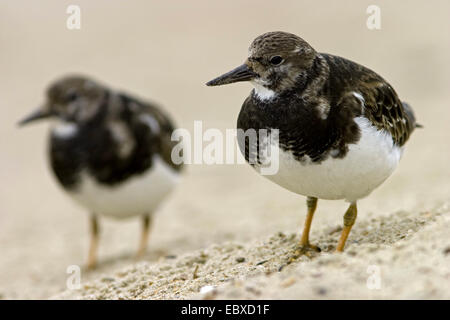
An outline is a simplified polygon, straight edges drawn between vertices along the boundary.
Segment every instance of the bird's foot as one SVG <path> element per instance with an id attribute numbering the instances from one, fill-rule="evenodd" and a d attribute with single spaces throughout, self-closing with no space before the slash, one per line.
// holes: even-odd
<path id="1" fill-rule="evenodd" d="M 315 253 L 321 252 L 321 250 L 318 246 L 311 244 L 308 242 L 306 243 L 300 243 L 294 254 L 297 258 L 303 255 L 310 257 Z"/>
<path id="2" fill-rule="evenodd" d="M 300 243 L 298 249 L 296 250 L 302 252 L 300 253 L 305 253 L 309 251 L 317 252 L 321 252 L 321 251 L 320 247 L 317 246 L 309 243 L 303 244 Z"/>
<path id="3" fill-rule="evenodd" d="M 97 264 L 96 260 L 90 259 L 89 259 L 86 265 L 86 270 L 88 271 L 92 271 L 96 269 L 97 268 Z"/>
<path id="4" fill-rule="evenodd" d="M 140 247 L 137 251 L 134 258 L 136 259 L 134 260 L 139 260 L 143 259 L 144 255 L 145 257 L 146 251 L 146 247 Z"/>
<path id="5" fill-rule="evenodd" d="M 289 262 L 289 263 L 294 261 L 298 259 L 300 257 L 305 255 L 306 256 L 310 258 L 312 258 L 316 253 L 321 252 L 321 250 L 318 246 L 314 245 L 313 245 L 308 242 L 309 243 L 304 244 L 300 243 L 294 252 L 294 254 L 290 257 Z"/>
<path id="6" fill-rule="evenodd" d="M 290 254 L 285 264 L 281 265 L 279 269 L 280 272 L 285 266 L 286 266 L 296 261 L 301 257 L 303 256 L 307 256 L 309 258 L 313 258 L 317 253 L 321 252 L 321 250 L 318 246 L 310 244 L 311 243 L 301 244 L 301 242 L 291 256 Z"/>

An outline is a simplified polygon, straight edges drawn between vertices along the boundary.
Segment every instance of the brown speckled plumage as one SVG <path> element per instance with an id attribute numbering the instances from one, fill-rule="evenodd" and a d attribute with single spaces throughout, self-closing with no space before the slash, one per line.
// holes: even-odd
<path id="1" fill-rule="evenodd" d="M 54 82 L 47 91 L 48 100 L 43 109 L 45 113 L 76 125 L 78 132 L 69 138 L 50 135 L 49 149 L 51 166 L 60 183 L 67 189 L 77 188 L 81 173 L 85 171 L 92 175 L 98 183 L 109 185 L 117 185 L 132 177 L 139 176 L 151 168 L 154 156 L 158 155 L 168 165 L 176 171 L 180 170 L 182 166 L 174 163 L 171 159 L 171 151 L 176 142 L 171 140 L 171 135 L 174 128 L 172 121 L 164 111 L 157 106 L 111 89 L 89 78 L 81 76 L 68 76 Z M 149 121 L 154 123 L 156 128 L 149 127 Z"/>
<path id="2" fill-rule="evenodd" d="M 298 160 L 302 160 L 304 156 L 308 156 L 315 162 L 320 162 L 329 157 L 342 158 L 347 154 L 349 144 L 357 143 L 360 137 L 359 129 L 354 120 L 355 117 L 364 116 L 377 128 L 390 133 L 395 144 L 399 146 L 403 146 L 416 126 L 415 118 L 411 109 L 407 104 L 401 102 L 392 86 L 375 72 L 359 64 L 337 56 L 316 52 L 307 42 L 293 34 L 281 32 L 270 32 L 255 38 L 249 49 L 249 56 L 246 62 L 248 68 L 259 75 L 254 81 L 258 80 L 277 95 L 271 100 L 260 100 L 253 90 L 243 105 L 238 120 L 238 128 L 246 130 L 250 128 L 257 129 L 276 128 L 280 130 L 280 144 L 283 149 L 291 151 Z M 283 57 L 282 67 L 270 67 L 270 58 L 275 55 Z M 247 160 L 249 155 L 248 145 L 244 150 Z M 339 150 L 331 155 L 329 150 Z"/>
<path id="3" fill-rule="evenodd" d="M 320 54 L 325 58 L 330 69 L 329 82 L 330 90 L 341 92 L 339 99 L 335 100 L 337 105 L 342 104 L 343 100 L 356 111 L 364 103 L 363 114 L 378 128 L 388 131 L 397 145 L 401 146 L 405 143 L 416 126 L 415 118 L 409 106 L 401 102 L 392 86 L 380 76 L 371 70 L 359 64 L 343 58 L 327 54 Z M 363 97 L 364 101 L 361 101 L 353 95 L 353 91 L 359 94 Z"/>
<path id="4" fill-rule="evenodd" d="M 284 32 L 269 32 L 256 38 L 250 46 L 248 58 L 244 64 L 208 82 L 209 87 L 242 81 L 251 81 L 254 88 L 243 104 L 237 120 L 238 133 L 245 135 L 238 138 L 239 146 L 247 161 L 256 168 L 261 168 L 266 159 L 268 139 L 258 136 L 247 140 L 247 132 L 273 131 L 279 140 L 271 141 L 271 150 L 275 150 L 275 161 L 270 160 L 271 164 L 278 164 L 277 169 L 267 175 L 268 179 L 291 191 L 307 197 L 307 214 L 297 253 L 304 253 L 308 250 L 321 251 L 309 242 L 309 233 L 318 198 L 331 200 L 344 199 L 351 203 L 344 216 L 342 232 L 335 251 L 342 252 L 357 215 L 356 201 L 365 197 L 390 176 L 400 160 L 404 145 L 417 125 L 411 108 L 400 100 L 391 85 L 375 72 L 359 64 L 343 58 L 315 51 L 308 43 L 296 35 Z"/>

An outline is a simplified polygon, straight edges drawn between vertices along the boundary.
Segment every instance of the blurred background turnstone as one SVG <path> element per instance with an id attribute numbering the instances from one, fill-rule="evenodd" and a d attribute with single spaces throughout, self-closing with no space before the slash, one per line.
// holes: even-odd
<path id="1" fill-rule="evenodd" d="M 46 102 L 42 106 L 20 122 L 20 126 L 41 119 L 55 119 L 49 138 L 49 156 L 51 167 L 58 181 L 63 188 L 73 199 L 91 213 L 91 239 L 87 265 L 89 269 L 96 266 L 99 237 L 99 215 L 115 218 L 141 217 L 143 225 L 142 234 L 137 256 L 142 256 L 146 249 L 152 215 L 160 203 L 172 190 L 178 181 L 182 165 L 174 164 L 171 159 L 171 151 L 174 144 L 170 139 L 174 126 L 168 115 L 159 107 L 113 90 L 89 78 L 80 76 L 66 76 L 53 83 L 48 89 Z"/>

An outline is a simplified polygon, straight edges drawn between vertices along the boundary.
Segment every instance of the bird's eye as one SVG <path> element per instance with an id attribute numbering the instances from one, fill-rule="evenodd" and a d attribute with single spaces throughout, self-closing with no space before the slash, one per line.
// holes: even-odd
<path id="1" fill-rule="evenodd" d="M 283 58 L 280 56 L 274 56 L 269 59 L 271 60 L 269 60 L 272 65 L 278 65 L 282 63 L 283 62 Z"/>
<path id="2" fill-rule="evenodd" d="M 77 100 L 78 96 L 79 95 L 75 92 L 71 92 L 67 94 L 66 97 L 66 101 L 68 102 L 72 102 L 76 100 Z"/>

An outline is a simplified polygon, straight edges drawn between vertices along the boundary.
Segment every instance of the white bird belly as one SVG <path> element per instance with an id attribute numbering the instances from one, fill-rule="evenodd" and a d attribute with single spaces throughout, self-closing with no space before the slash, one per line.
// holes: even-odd
<path id="1" fill-rule="evenodd" d="M 334 158 L 330 156 L 325 160 L 317 164 L 307 161 L 302 162 L 295 160 L 291 152 L 279 151 L 279 171 L 273 175 L 264 175 L 270 180 L 291 191 L 302 195 L 331 200 L 344 199 L 351 202 L 367 196 L 390 176 L 396 167 L 402 155 L 402 149 L 394 144 L 390 133 L 378 130 L 365 118 L 359 117 L 355 119 L 361 131 L 361 139 L 355 144 L 350 144 L 347 154 L 342 158 Z"/>
<path id="2" fill-rule="evenodd" d="M 136 175 L 117 185 L 111 186 L 100 184 L 91 176 L 86 173 L 82 173 L 80 184 L 74 191 L 69 191 L 69 195 L 78 203 L 85 208 L 95 213 L 116 218 L 125 218 L 133 216 L 148 214 L 152 214 L 163 199 L 170 193 L 177 183 L 179 179 L 179 174 L 166 164 L 158 155 L 153 158 L 152 167 L 140 175 Z"/>

